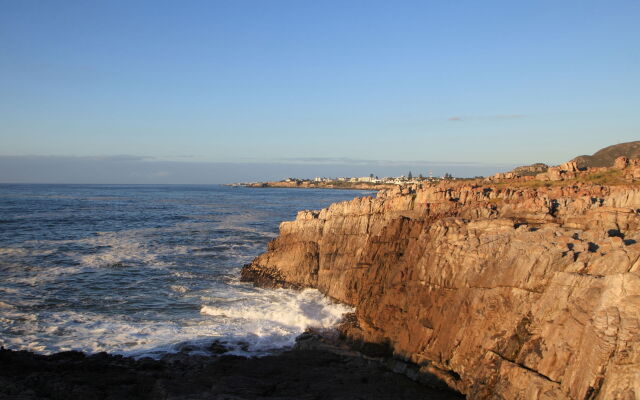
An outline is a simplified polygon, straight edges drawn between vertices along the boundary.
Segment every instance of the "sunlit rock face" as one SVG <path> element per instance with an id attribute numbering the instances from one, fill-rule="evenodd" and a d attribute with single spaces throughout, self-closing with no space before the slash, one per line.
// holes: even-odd
<path id="1" fill-rule="evenodd" d="M 279 237 L 270 244 L 269 250 L 243 269 L 243 278 L 265 285 L 315 287 L 330 296 L 356 308 L 357 322 L 344 331 L 352 340 L 390 344 L 396 356 L 413 362 L 474 399 L 634 399 L 640 395 L 640 189 L 633 186 L 612 187 L 589 185 L 538 187 L 512 185 L 442 184 L 431 187 L 406 187 L 380 192 L 376 198 L 361 198 L 335 204 L 324 210 L 300 212 L 295 220 L 281 224 Z"/>

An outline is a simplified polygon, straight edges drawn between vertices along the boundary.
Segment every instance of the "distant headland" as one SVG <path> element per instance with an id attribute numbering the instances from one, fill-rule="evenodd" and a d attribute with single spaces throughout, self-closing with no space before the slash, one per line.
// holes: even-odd
<path id="1" fill-rule="evenodd" d="M 488 177 L 478 176 L 467 178 L 455 177 L 448 173 L 440 177 L 435 177 L 430 174 L 427 178 L 421 174 L 415 176 L 410 172 L 405 176 L 381 178 L 372 174 L 362 177 L 345 177 L 329 178 L 325 177 L 305 178 L 295 178 L 291 177 L 277 181 L 262 181 L 256 182 L 234 183 L 226 186 L 238 186 L 256 188 L 304 188 L 370 190 L 394 189 L 400 186 L 430 186 L 453 181 L 489 181 L 498 182 L 506 180 L 515 185 L 517 181 L 529 181 L 529 185 L 544 182 L 566 181 L 573 180 L 577 183 L 599 183 L 604 184 L 629 183 L 629 179 L 621 176 L 623 167 L 615 163 L 624 163 L 623 159 L 616 161 L 620 157 L 630 160 L 640 159 L 640 140 L 609 146 L 599 150 L 592 155 L 581 155 L 559 166 L 552 166 L 542 163 L 520 166 L 508 172 L 501 172 Z"/>

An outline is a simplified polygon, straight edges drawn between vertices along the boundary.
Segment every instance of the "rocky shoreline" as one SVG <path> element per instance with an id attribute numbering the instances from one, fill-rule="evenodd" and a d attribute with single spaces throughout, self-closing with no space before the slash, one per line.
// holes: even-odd
<path id="1" fill-rule="evenodd" d="M 377 198 L 367 197 L 339 203 L 319 211 L 300 211 L 295 220 L 281 223 L 279 236 L 270 243 L 268 251 L 243 269 L 242 278 L 262 286 L 312 287 L 356 309 L 355 322 L 342 331 L 354 344 L 388 346 L 397 359 L 416 365 L 419 373 L 429 373 L 473 399 L 634 399 L 640 396 L 640 192 L 640 161 L 621 158 L 610 168 L 581 171 L 572 164 L 553 168 L 539 177 L 498 176 L 490 180 L 442 184 L 428 187 L 413 186 L 378 192 Z"/>
<path id="2" fill-rule="evenodd" d="M 80 352 L 66 352 L 49 355 L 39 355 L 29 352 L 0 349 L 0 398 L 17 400 L 44 399 L 181 399 L 213 399 L 224 400 L 263 399 L 307 399 L 311 400 L 348 399 L 419 399 L 452 400 L 465 397 L 437 386 L 437 380 L 422 381 L 417 377 L 410 379 L 405 375 L 393 372 L 394 365 L 385 363 L 383 358 L 365 356 L 314 333 L 300 335 L 294 348 L 275 355 L 253 358 L 224 355 L 217 356 L 169 355 L 160 360 L 145 358 L 140 360 L 104 353 L 86 355 Z M 214 351 L 224 353 L 224 349 L 218 343 Z"/>

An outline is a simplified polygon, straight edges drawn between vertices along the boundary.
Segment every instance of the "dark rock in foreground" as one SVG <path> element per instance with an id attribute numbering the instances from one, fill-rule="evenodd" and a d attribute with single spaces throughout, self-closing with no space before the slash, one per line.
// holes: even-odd
<path id="1" fill-rule="evenodd" d="M 208 357 L 169 357 L 163 361 L 147 359 L 138 360 L 101 353 L 89 356 L 79 352 L 66 352 L 45 356 L 23 351 L 0 350 L 0 399 L 214 399 L 457 399 L 462 397 L 454 393 L 429 388 L 411 380 L 405 376 L 391 372 L 380 363 L 355 355 L 324 350 L 315 346 L 306 346 L 277 355 L 258 358 L 246 358 L 234 356 Z"/>

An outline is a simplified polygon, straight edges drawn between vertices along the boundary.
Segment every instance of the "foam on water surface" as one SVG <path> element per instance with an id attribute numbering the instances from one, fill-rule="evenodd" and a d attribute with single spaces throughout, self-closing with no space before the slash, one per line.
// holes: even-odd
<path id="1" fill-rule="evenodd" d="M 77 350 L 93 353 L 104 351 L 139 357 L 147 356 L 158 357 L 164 354 L 182 351 L 188 346 L 190 353 L 207 354 L 207 349 L 214 340 L 235 348 L 230 354 L 245 355 L 262 355 L 293 345 L 296 337 L 308 328 L 328 329 L 339 322 L 343 314 L 351 311 L 350 307 L 332 302 L 313 288 L 298 292 L 283 289 L 272 292 L 260 289 L 247 288 L 242 293 L 253 292 L 251 296 L 215 302 L 201 306 L 199 318 L 180 319 L 176 321 L 141 320 L 125 315 L 110 315 L 88 312 L 50 312 L 28 315 L 8 311 L 0 322 L 6 325 L 6 331 L 14 333 L 13 337 L 0 339 L 1 344 L 10 348 L 18 348 L 41 352 L 51 352 Z"/>
<path id="2" fill-rule="evenodd" d="M 0 196 L 0 228 L 0 345 L 14 349 L 25 349 L 45 353 L 70 350 L 93 352 L 105 351 L 127 355 L 160 357 L 164 354 L 178 352 L 206 354 L 212 342 L 217 341 L 238 355 L 262 355 L 292 345 L 296 336 L 311 327 L 323 329 L 335 325 L 349 308 L 331 301 L 315 290 L 294 291 L 260 289 L 238 281 L 240 267 L 265 250 L 267 242 L 275 237 L 280 221 L 294 218 L 298 209 L 317 209 L 336 201 L 352 198 L 357 192 L 338 191 L 258 190 L 204 186 L 166 187 L 19 185 L 0 185 L 5 196 Z"/>

